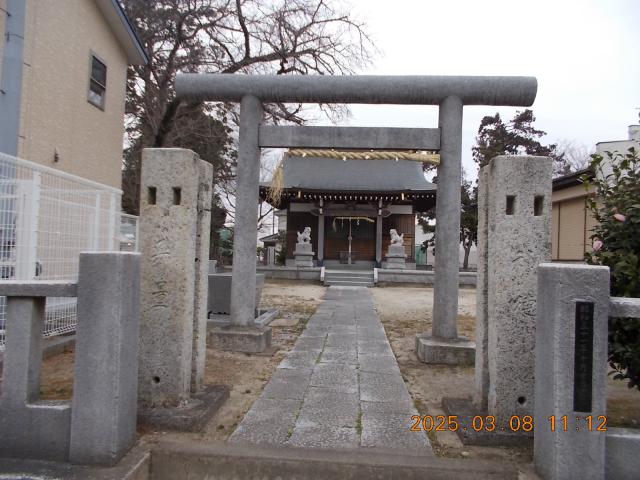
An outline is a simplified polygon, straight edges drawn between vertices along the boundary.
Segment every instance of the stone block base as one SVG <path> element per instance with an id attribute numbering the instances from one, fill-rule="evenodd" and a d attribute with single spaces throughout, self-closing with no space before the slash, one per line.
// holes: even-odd
<path id="1" fill-rule="evenodd" d="M 312 250 L 312 245 L 309 243 L 303 244 L 297 243 L 294 251 L 295 265 L 297 267 L 309 268 L 314 266 L 313 261 L 314 252 Z"/>
<path id="2" fill-rule="evenodd" d="M 297 257 L 295 261 L 295 266 L 298 268 L 312 268 L 314 267 L 314 263 L 312 259 L 306 260 L 299 260 Z"/>
<path id="3" fill-rule="evenodd" d="M 390 269 L 406 269 L 406 257 L 405 250 L 403 245 L 390 245 L 387 252 L 386 257 L 386 262 L 383 263 L 383 268 Z"/>
<path id="4" fill-rule="evenodd" d="M 391 258 L 387 257 L 387 261 L 382 264 L 384 269 L 398 269 L 402 270 L 406 269 L 406 262 L 404 258 Z"/>
<path id="5" fill-rule="evenodd" d="M 209 421 L 229 397 L 229 388 L 224 385 L 216 385 L 212 386 L 205 386 L 203 392 L 193 395 L 190 401 L 185 405 L 173 408 L 156 408 L 141 410 L 138 411 L 138 422 L 162 430 L 173 430 L 191 432 L 198 432 L 203 431 Z"/>
<path id="6" fill-rule="evenodd" d="M 295 266 L 298 267 L 306 267 L 304 268 L 314 267 L 313 257 L 313 253 L 309 254 L 299 254 L 295 252 L 294 251 L 295 261 Z"/>
<path id="7" fill-rule="evenodd" d="M 211 329 L 209 333 L 209 337 L 212 347 L 224 350 L 251 353 L 260 353 L 270 348 L 272 335 L 271 328 L 267 327 L 247 327 L 230 326 Z"/>
<path id="8" fill-rule="evenodd" d="M 462 337 L 455 339 L 440 339 L 425 335 L 418 335 L 416 338 L 416 352 L 418 357 L 422 362 L 430 364 L 444 364 L 449 365 L 472 366 L 475 362 L 475 342 L 466 339 Z"/>
<path id="9" fill-rule="evenodd" d="M 280 313 L 279 309 L 256 309 L 256 317 L 254 321 L 254 326 L 265 327 L 275 320 Z M 207 331 L 218 327 L 227 327 L 231 326 L 231 316 L 226 314 L 212 314 L 207 320 Z"/>
<path id="10" fill-rule="evenodd" d="M 477 408 L 469 398 L 450 398 L 444 397 L 441 402 L 446 415 L 456 415 L 459 426 L 456 432 L 462 443 L 466 445 L 499 446 L 533 446 L 533 431 L 525 433 L 522 429 L 522 418 L 520 418 L 520 429 L 516 431 L 519 423 L 514 420 L 510 427 L 509 418 L 495 418 L 495 428 L 488 432 L 485 426 L 491 430 L 490 423 L 487 419 L 488 413 Z M 475 426 L 478 430 L 474 428 L 474 417 L 481 417 L 476 419 Z"/>

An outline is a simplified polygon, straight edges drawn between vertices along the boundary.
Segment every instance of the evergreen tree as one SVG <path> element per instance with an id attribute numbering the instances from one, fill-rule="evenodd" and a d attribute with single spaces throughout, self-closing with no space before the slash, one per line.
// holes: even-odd
<path id="1" fill-rule="evenodd" d="M 535 117 L 532 110 L 527 109 L 521 112 L 517 112 L 513 119 L 505 124 L 498 112 L 493 116 L 485 116 L 481 122 L 476 139 L 476 145 L 472 148 L 473 158 L 481 169 L 494 157 L 500 155 L 537 155 L 550 157 L 559 163 L 563 162 L 564 153 L 558 153 L 556 144 L 543 145 L 539 140 L 547 133 L 534 127 Z"/>

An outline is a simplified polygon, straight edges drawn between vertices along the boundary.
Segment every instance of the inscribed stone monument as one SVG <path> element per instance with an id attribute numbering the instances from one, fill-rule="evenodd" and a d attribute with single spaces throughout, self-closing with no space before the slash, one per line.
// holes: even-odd
<path id="1" fill-rule="evenodd" d="M 479 262 L 478 295 L 484 295 L 478 302 L 476 373 L 476 405 L 486 403 L 489 413 L 502 422 L 514 415 L 532 415 L 534 399 L 534 356 L 536 321 L 537 266 L 551 258 L 551 195 L 552 161 L 549 157 L 520 156 L 497 156 L 481 170 L 480 178 L 485 184 L 480 189 L 479 205 L 486 207 L 486 220 L 479 211 Z"/>
<path id="2" fill-rule="evenodd" d="M 142 408 L 175 407 L 188 400 L 192 392 L 201 387 L 204 368 L 206 329 L 206 302 L 209 237 L 208 233 L 212 171 L 212 167 L 188 149 L 146 149 L 143 154 L 140 220 L 142 265 L 140 342 L 139 360 L 139 402 Z"/>

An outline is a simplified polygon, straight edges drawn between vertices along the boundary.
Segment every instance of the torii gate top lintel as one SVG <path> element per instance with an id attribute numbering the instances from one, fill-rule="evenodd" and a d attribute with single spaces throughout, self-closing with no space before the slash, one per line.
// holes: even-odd
<path id="1" fill-rule="evenodd" d="M 537 81 L 535 77 L 513 76 L 347 76 L 310 76 L 215 74 L 181 74 L 176 77 L 176 91 L 179 98 L 187 100 L 240 102 L 244 96 L 254 96 L 263 102 L 306 103 L 386 104 L 439 105 L 446 97 L 457 97 L 466 105 L 517 106 L 532 106 L 537 93 Z"/>

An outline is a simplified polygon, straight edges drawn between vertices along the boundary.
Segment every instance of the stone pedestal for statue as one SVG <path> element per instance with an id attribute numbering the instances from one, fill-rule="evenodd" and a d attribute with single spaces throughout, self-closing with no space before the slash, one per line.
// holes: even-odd
<path id="1" fill-rule="evenodd" d="M 404 245 L 400 244 L 390 244 L 386 257 L 386 261 L 385 268 L 390 269 L 404 269 L 406 266 L 406 256 L 405 252 Z"/>
<path id="2" fill-rule="evenodd" d="M 314 254 L 311 243 L 296 243 L 296 246 L 294 252 L 295 263 L 296 267 L 313 267 L 313 258 Z"/>

